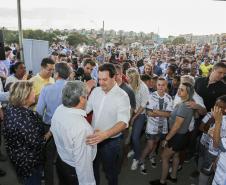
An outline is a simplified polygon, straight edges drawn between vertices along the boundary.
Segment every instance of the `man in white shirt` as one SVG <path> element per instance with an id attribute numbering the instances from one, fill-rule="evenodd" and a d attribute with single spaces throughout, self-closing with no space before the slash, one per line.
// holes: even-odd
<path id="1" fill-rule="evenodd" d="M 94 172 L 97 185 L 101 184 L 100 183 L 99 167 L 100 161 L 104 163 L 103 164 L 104 170 L 108 181 L 108 185 L 118 185 L 118 172 L 119 174 L 118 158 L 121 152 L 121 146 L 122 136 L 121 132 L 128 127 L 128 123 L 130 118 L 130 104 L 128 95 L 117 85 L 115 80 L 116 70 L 113 64 L 107 63 L 99 67 L 99 72 L 98 74 L 100 87 L 95 88 L 92 92 L 88 100 L 87 107 L 86 109 L 87 113 L 93 111 L 93 116 L 92 125 L 95 129 L 95 133 L 87 137 L 87 144 L 92 145 L 98 144 L 98 149 L 97 156 L 94 162 Z"/>
<path id="2" fill-rule="evenodd" d="M 67 185 L 96 185 L 94 177 L 93 168 L 93 161 L 96 155 L 96 146 L 87 145 L 86 140 L 87 136 L 93 134 L 93 129 L 83 116 L 86 116 L 85 108 L 87 100 L 87 95 L 86 88 L 83 82 L 77 81 L 73 81 L 66 84 L 62 92 L 62 104 L 56 110 L 52 118 L 51 126 L 50 130 L 53 135 L 54 139 L 57 149 L 59 155 L 57 159 L 56 165 L 59 177 L 60 185 L 66 184 Z"/>

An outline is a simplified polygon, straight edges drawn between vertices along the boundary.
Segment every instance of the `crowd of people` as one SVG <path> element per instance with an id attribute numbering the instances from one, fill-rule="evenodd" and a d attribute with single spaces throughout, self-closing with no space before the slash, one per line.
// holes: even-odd
<path id="1" fill-rule="evenodd" d="M 196 170 L 191 172 L 191 176 L 198 178 L 198 185 L 226 185 L 226 59 L 226 49 L 208 45 L 187 45 L 167 46 L 163 44 L 150 48 L 109 47 L 102 49 L 93 46 L 75 49 L 71 47 L 53 43 L 49 49 L 50 55 L 42 60 L 40 72 L 35 75 L 27 72 L 25 64 L 18 59 L 13 58 L 14 49 L 6 47 L 6 61 L 0 61 L 1 90 L 0 97 L 2 104 L 0 115 L 2 122 L 2 133 L 4 137 L 7 154 L 14 167 L 19 180 L 23 185 L 40 185 L 43 179 L 46 185 L 56 185 L 56 177 L 61 185 L 99 185 L 101 181 L 100 177 L 101 163 L 109 185 L 119 185 L 118 178 L 124 158 L 126 144 L 130 150 L 125 156 L 132 158 L 130 170 L 139 170 L 142 175 L 147 175 L 149 171 L 146 166 L 147 160 L 150 160 L 152 168 L 156 168 L 156 164 L 161 164 L 161 174 L 159 179 L 150 181 L 150 185 L 164 185 L 168 182 L 177 183 L 177 171 L 182 170 L 184 162 L 193 159 L 196 164 Z M 4 169 L 0 169 L 0 177 L 5 175 Z M 0 151 L 0 160 L 7 160 Z M 145 145 L 140 144 L 145 136 Z M 54 173 L 55 165 L 57 170 L 57 178 Z"/>

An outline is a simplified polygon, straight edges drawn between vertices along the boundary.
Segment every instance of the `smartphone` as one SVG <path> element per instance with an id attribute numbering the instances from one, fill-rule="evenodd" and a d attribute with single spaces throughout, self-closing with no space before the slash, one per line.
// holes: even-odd
<path id="1" fill-rule="evenodd" d="M 31 70 L 30 69 L 28 74 L 30 75 L 33 75 L 33 71 Z"/>

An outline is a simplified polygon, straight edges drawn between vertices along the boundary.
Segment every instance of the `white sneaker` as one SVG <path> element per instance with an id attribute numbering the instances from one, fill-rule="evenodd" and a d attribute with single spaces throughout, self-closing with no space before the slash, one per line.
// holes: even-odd
<path id="1" fill-rule="evenodd" d="M 128 152 L 127 157 L 128 158 L 132 157 L 134 155 L 134 151 L 132 150 Z"/>
<path id="2" fill-rule="evenodd" d="M 156 168 L 157 166 L 155 157 L 151 157 L 153 158 L 150 158 L 150 160 L 152 168 Z"/>
<path id="3" fill-rule="evenodd" d="M 139 161 L 135 159 L 134 158 L 131 166 L 131 170 L 137 170 Z"/>
<path id="4" fill-rule="evenodd" d="M 147 171 L 143 162 L 140 166 L 140 173 L 144 175 L 147 175 Z"/>
<path id="5" fill-rule="evenodd" d="M 172 166 L 170 166 L 169 169 L 169 173 L 172 173 Z"/>

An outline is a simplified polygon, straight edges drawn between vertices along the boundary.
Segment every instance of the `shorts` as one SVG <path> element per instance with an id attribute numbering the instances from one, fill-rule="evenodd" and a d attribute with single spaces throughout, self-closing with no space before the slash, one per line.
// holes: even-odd
<path id="1" fill-rule="evenodd" d="M 168 148 L 172 148 L 173 151 L 177 152 L 182 151 L 186 148 L 189 141 L 189 134 L 187 133 L 183 134 L 175 134 L 168 142 Z"/>
<path id="2" fill-rule="evenodd" d="M 160 139 L 160 141 L 165 139 L 166 135 L 166 134 L 159 133 L 157 134 L 152 134 L 146 133 L 145 136 L 146 134 L 146 139 L 149 140 L 159 141 Z"/>

